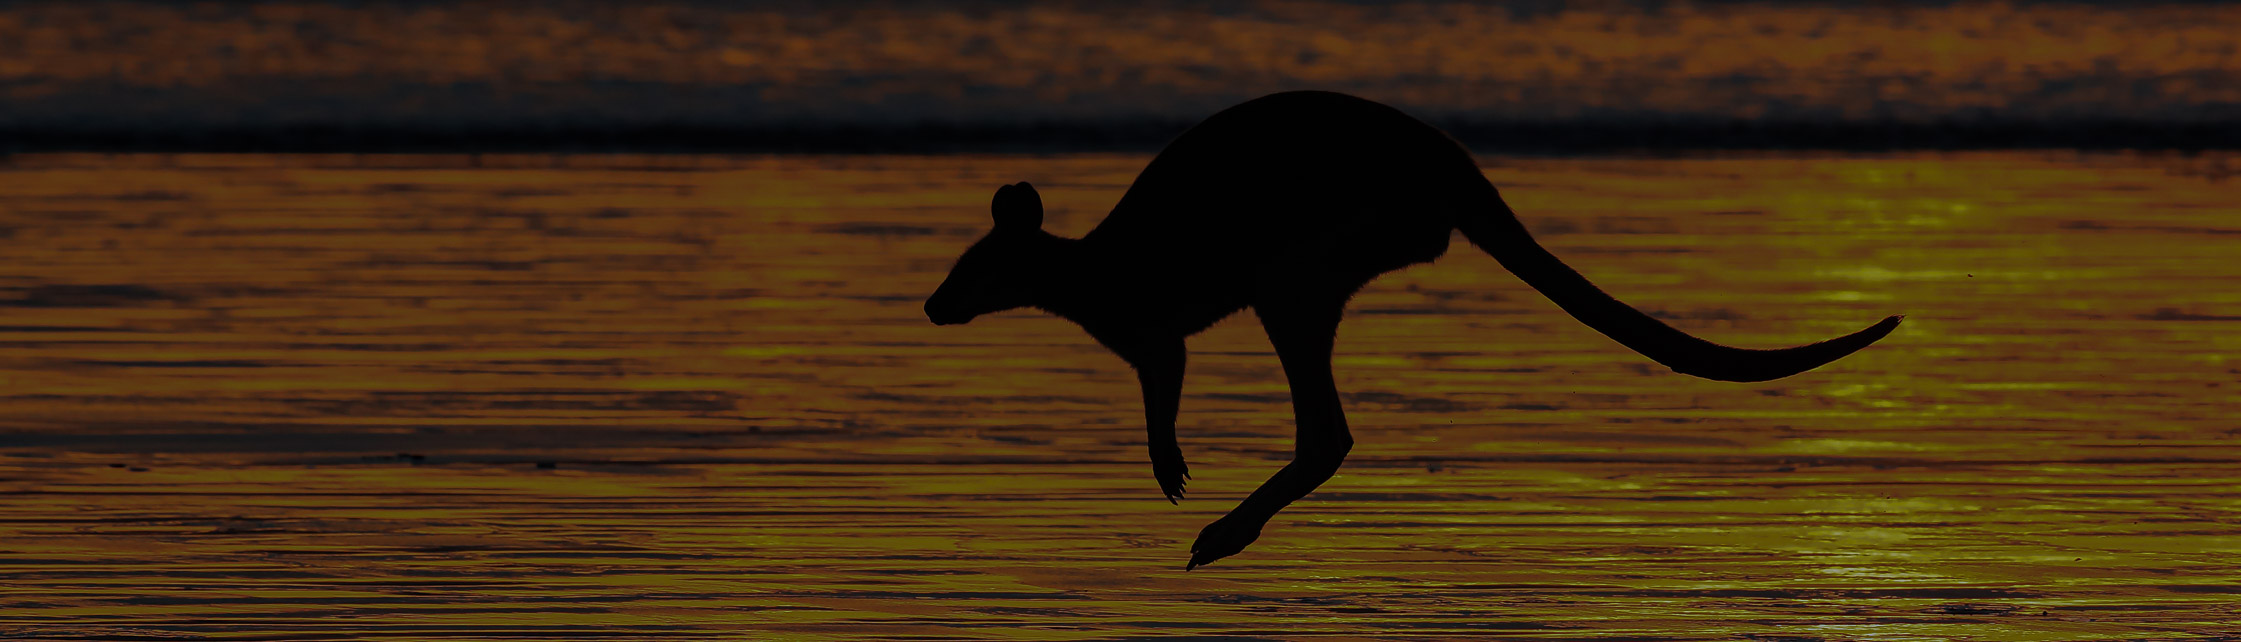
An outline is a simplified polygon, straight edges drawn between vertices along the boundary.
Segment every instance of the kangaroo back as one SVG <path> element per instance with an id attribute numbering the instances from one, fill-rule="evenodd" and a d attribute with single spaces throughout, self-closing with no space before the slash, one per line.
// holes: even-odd
<path id="1" fill-rule="evenodd" d="M 1852 334 L 1804 346 L 1767 350 L 1733 348 L 1697 338 L 1635 309 L 1605 293 L 1537 243 L 1500 197 L 1495 187 L 1480 174 L 1469 188 L 1476 198 L 1457 215 L 1456 225 L 1465 237 L 1579 321 L 1626 346 L 1679 373 L 1720 381 L 1751 382 L 1777 379 L 1804 372 L 1853 353 L 1881 339 L 1897 327 L 1903 316 L 1893 316 Z"/>

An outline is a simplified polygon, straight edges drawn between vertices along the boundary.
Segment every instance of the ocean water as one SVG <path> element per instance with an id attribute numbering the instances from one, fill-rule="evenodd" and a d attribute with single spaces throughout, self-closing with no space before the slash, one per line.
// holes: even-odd
<path id="1" fill-rule="evenodd" d="M 1066 322 L 1023 311 L 937 328 L 918 309 L 959 252 L 987 228 L 987 199 L 998 184 L 1032 180 L 1046 197 L 1049 230 L 1075 236 L 1093 227 L 1147 159 L 1141 156 L 12 156 L 0 175 L 0 637 L 40 639 L 710 639 L 1112 639 L 1165 636 L 1696 640 L 2193 640 L 2241 635 L 2241 391 L 2240 203 L 2233 156 L 2021 154 L 1745 155 L 1666 158 L 1482 158 L 1488 174 L 1543 243 L 1609 292 L 1700 336 L 1748 348 L 1807 343 L 1902 312 L 1908 321 L 1884 342 L 1822 369 L 1767 384 L 1725 384 L 1674 375 L 1586 329 L 1460 240 L 1442 261 L 1386 276 L 1352 302 L 1334 363 L 1359 445 L 1337 477 L 1278 517 L 1246 553 L 1185 573 L 1189 541 L 1289 457 L 1290 405 L 1277 361 L 1249 315 L 1194 338 L 1179 431 L 1196 480 L 1179 507 L 1163 500 L 1144 460 L 1136 383 L 1127 368 Z"/>

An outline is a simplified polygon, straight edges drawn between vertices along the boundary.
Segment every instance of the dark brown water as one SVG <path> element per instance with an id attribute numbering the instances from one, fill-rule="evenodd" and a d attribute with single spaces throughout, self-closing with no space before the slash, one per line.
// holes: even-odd
<path id="1" fill-rule="evenodd" d="M 2240 212 L 2231 159 L 2021 154 L 1632 160 L 1488 159 L 1489 173 L 1547 246 L 1608 290 L 1699 335 L 1746 347 L 1805 343 L 1904 312 L 1909 321 L 1881 345 L 1817 371 L 1767 384 L 1721 384 L 1668 373 L 1581 326 L 1462 242 L 1440 263 L 1388 276 L 1354 301 L 1335 361 L 1359 444 L 1341 475 L 1282 515 L 1245 554 L 1184 573 L 1190 539 L 1289 457 L 1290 409 L 1277 361 L 1248 317 L 1194 339 L 1181 433 L 1196 479 L 1181 507 L 1163 502 L 1142 454 L 1136 385 L 1126 367 L 1064 322 L 1020 311 L 937 329 L 918 310 L 956 253 L 983 231 L 994 186 L 1029 179 L 1046 195 L 1053 232 L 1090 229 L 1142 166 L 1144 157 L 16 157 L 0 178 L 0 636 L 46 639 L 998 638 L 1087 639 L 1163 636 L 1605 639 L 1936 640 L 2218 639 L 2241 635 L 2241 392 Z"/>

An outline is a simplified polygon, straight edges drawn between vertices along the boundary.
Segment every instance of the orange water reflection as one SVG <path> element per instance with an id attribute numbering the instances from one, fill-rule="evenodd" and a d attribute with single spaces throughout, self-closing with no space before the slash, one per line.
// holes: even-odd
<path id="1" fill-rule="evenodd" d="M 1181 572 L 1187 541 L 1288 456 L 1289 408 L 1275 359 L 1250 320 L 1231 320 L 1194 341 L 1181 435 L 1197 478 L 1181 508 L 1162 501 L 1141 455 L 1135 384 L 1124 366 L 1062 322 L 1023 312 L 937 329 L 917 309 L 957 251 L 981 232 L 993 186 L 1024 179 L 1041 186 L 1054 232 L 1087 231 L 1145 161 L 1140 157 L 17 157 L 0 177 L 0 220 L 12 250 L 0 283 L 1 632 L 31 637 L 324 635 L 368 639 L 589 635 L 644 639 L 746 634 L 1095 638 L 1131 634 L 1704 638 L 2127 639 L 2231 633 L 2241 491 L 2233 353 L 2241 338 L 2231 158 L 1985 154 L 1628 159 L 1487 159 L 1489 173 L 1548 246 L 1616 295 L 1716 341 L 1770 347 L 1828 336 L 1890 311 L 1911 315 L 1898 335 L 1825 369 L 1769 384 L 1717 384 L 1666 373 L 1577 324 L 1465 244 L 1438 264 L 1389 276 L 1355 300 L 1336 361 L 1360 444 L 1341 475 L 1276 521 L 1253 550 L 1208 570 Z"/>

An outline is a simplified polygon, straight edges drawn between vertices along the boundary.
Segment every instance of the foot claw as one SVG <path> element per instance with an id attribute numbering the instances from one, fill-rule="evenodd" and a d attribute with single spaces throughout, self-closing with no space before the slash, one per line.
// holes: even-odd
<path id="1" fill-rule="evenodd" d="M 1186 572 L 1200 565 L 1205 565 L 1240 552 L 1258 538 L 1261 524 L 1244 525 L 1244 520 L 1226 516 L 1205 527 L 1191 548 L 1191 558 L 1186 567 Z"/>

